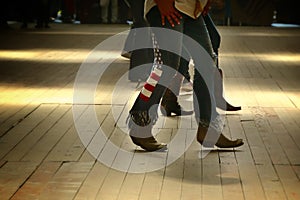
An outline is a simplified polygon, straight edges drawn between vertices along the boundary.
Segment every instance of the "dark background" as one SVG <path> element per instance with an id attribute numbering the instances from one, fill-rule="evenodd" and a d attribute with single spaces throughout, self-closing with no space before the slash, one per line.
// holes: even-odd
<path id="1" fill-rule="evenodd" d="M 300 24 L 300 13 L 298 9 L 299 7 L 296 0 L 212 0 L 212 8 L 211 13 L 215 21 L 219 24 L 226 24 L 230 23 L 230 25 L 269 25 L 273 22 L 281 23 Z"/>
<path id="2" fill-rule="evenodd" d="M 243 25 L 266 26 L 271 25 L 272 22 L 296 24 L 300 24 L 299 7 L 296 0 L 212 0 L 211 16 L 218 25 Z M 58 9 L 62 11 L 62 19 L 65 23 L 70 21 L 76 13 L 76 20 L 78 20 L 82 23 L 100 23 L 100 13 L 99 0 L 49 0 L 50 4 L 49 10 L 51 17 L 56 17 Z M 0 18 L 2 22 L 12 20 L 20 21 L 20 10 L 28 9 L 32 15 L 31 18 L 34 19 L 34 8 L 35 1 L 46 1 L 44 0 L 2 0 L 0 7 Z M 120 23 L 126 23 L 126 19 L 130 19 L 130 10 L 125 3 L 124 0 L 119 0 L 119 13 Z"/>

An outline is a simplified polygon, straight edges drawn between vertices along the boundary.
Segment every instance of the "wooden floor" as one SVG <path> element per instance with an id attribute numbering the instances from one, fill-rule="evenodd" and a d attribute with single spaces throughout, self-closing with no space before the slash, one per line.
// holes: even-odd
<path id="1" fill-rule="evenodd" d="M 169 142 L 178 136 L 179 142 L 169 144 L 169 152 L 154 153 L 150 156 L 132 144 L 126 132 L 126 119 L 128 111 L 137 92 L 136 83 L 131 83 L 126 79 L 129 62 L 112 51 L 105 54 L 118 57 L 105 71 L 97 87 L 94 101 L 76 105 L 78 115 L 74 115 L 73 98 L 73 86 L 78 70 L 87 57 L 97 45 L 107 38 L 128 29 L 127 25 L 87 25 L 53 24 L 51 29 L 39 30 L 32 28 L 21 30 L 15 25 L 12 30 L 0 31 L 0 199 L 46 199 L 63 200 L 74 199 L 78 200 L 89 199 L 152 200 L 156 199 L 169 200 L 195 200 L 242 199 L 265 200 L 300 199 L 300 29 L 283 29 L 267 27 L 219 27 L 222 38 L 220 53 L 220 62 L 225 74 L 225 89 L 227 99 L 233 104 L 242 106 L 242 110 L 235 113 L 226 113 L 226 123 L 224 134 L 233 138 L 244 138 L 245 144 L 241 148 L 226 150 L 214 149 L 203 159 L 199 158 L 205 150 L 194 139 L 197 128 L 192 116 L 186 117 L 161 118 L 155 128 L 159 141 Z M 101 137 L 98 130 L 92 128 L 92 116 L 90 112 L 95 113 L 105 137 Z M 180 101 L 185 108 L 191 106 L 192 95 L 180 95 Z M 84 134 L 79 134 L 76 124 L 86 128 Z M 169 162 L 178 151 L 180 156 L 167 166 Z M 85 138 L 94 138 L 86 144 Z"/>

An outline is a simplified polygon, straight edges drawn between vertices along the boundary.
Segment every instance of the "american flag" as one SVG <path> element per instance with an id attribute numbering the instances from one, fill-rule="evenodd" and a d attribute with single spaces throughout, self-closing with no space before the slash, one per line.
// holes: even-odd
<path id="1" fill-rule="evenodd" d="M 162 70 L 161 68 L 163 64 L 161 57 L 161 54 L 159 50 L 159 46 L 156 39 L 154 34 L 152 32 L 152 38 L 154 50 L 154 62 L 151 74 L 150 75 L 147 80 L 142 89 L 139 96 L 142 100 L 146 101 L 150 101 L 149 100 L 162 74 Z"/>

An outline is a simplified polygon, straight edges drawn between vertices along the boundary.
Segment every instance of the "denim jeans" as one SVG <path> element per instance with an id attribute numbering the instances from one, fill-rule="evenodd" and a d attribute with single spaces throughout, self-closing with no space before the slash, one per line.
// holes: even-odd
<path id="1" fill-rule="evenodd" d="M 168 85 L 172 84 L 172 80 L 178 69 L 180 64 L 180 55 L 167 51 L 161 50 L 163 64 L 162 70 L 163 72 L 158 83 L 154 89 L 149 101 L 144 101 L 138 97 L 135 102 L 130 112 L 140 112 L 147 111 L 153 123 L 154 123 L 157 116 L 157 108 L 167 86 Z M 210 91 L 214 83 L 214 76 L 213 72 L 215 67 L 214 65 L 208 66 L 202 66 L 203 63 L 198 62 L 194 64 L 204 68 L 210 69 L 211 73 L 204 75 L 207 77 L 203 77 L 196 69 L 194 75 L 194 107 L 196 119 L 198 122 L 203 121 L 208 123 L 216 118 L 217 114 L 215 100 L 213 95 L 213 91 Z M 151 27 L 160 27 L 174 30 L 184 34 L 190 37 L 203 47 L 210 56 L 212 56 L 213 52 L 208 32 L 202 17 L 194 19 L 182 13 L 183 18 L 181 19 L 180 24 L 173 27 L 167 22 L 165 26 L 162 26 L 160 13 L 157 7 L 153 7 L 147 15 L 147 19 Z M 174 52 L 181 52 L 184 44 L 185 44 L 184 37 L 180 38 L 176 41 L 171 41 L 168 35 L 161 34 L 156 38 L 159 45 L 164 46 L 171 43 L 173 48 L 178 49 Z M 197 52 L 193 52 L 192 56 L 201 56 Z M 175 69 L 173 71 L 165 70 L 169 68 Z M 206 85 L 209 83 L 209 87 Z"/>
<path id="2" fill-rule="evenodd" d="M 102 1 L 104 2 L 100 1 L 101 11 L 101 17 L 102 23 L 108 23 L 108 19 L 110 6 L 109 6 L 111 3 L 111 22 L 113 23 L 117 23 L 118 21 L 118 0 L 104 0 Z"/>
<path id="3" fill-rule="evenodd" d="M 221 37 L 216 27 L 209 14 L 208 15 L 204 16 L 203 17 L 205 23 L 209 34 L 213 50 L 215 54 L 213 55 L 213 59 L 214 59 L 217 66 L 219 68 L 218 53 L 221 41 Z M 189 81 L 190 81 L 191 77 L 190 78 L 188 63 L 189 65 L 189 60 L 184 60 L 186 59 L 181 58 L 181 64 L 178 71 Z M 186 51 L 186 48 L 183 48 L 182 51 L 183 53 L 181 54 L 188 54 L 190 53 Z"/>
<path id="4" fill-rule="evenodd" d="M 221 37 L 214 23 L 209 15 L 207 15 L 203 17 L 204 20 L 208 30 L 212 45 L 212 47 L 215 53 L 218 55 L 218 50 L 220 46 L 221 41 Z"/>
<path id="5" fill-rule="evenodd" d="M 150 64 L 153 60 L 153 53 L 152 49 L 137 49 L 132 51 L 128 49 L 134 49 L 134 48 L 137 43 L 141 43 L 141 41 L 139 41 L 140 36 L 136 36 L 141 32 L 135 30 L 138 28 L 142 28 L 150 26 L 149 25 L 145 19 L 144 16 L 144 4 L 145 0 L 126 0 L 131 9 L 132 16 L 133 20 L 133 24 L 125 42 L 124 51 L 129 52 L 131 52 L 130 67 L 130 71 L 128 76 L 129 80 L 134 81 L 138 81 L 145 80 L 150 73 L 151 69 L 151 65 Z M 148 40 L 149 43 L 151 43 L 151 39 L 150 34 L 146 35 L 143 35 L 142 40 Z M 135 68 L 142 65 L 148 65 L 143 67 L 146 69 L 140 68 Z"/>

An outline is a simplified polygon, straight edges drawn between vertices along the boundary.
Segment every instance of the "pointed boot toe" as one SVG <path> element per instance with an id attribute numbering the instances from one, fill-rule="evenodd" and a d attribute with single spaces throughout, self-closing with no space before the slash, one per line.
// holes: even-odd
<path id="1" fill-rule="evenodd" d="M 214 146 L 214 145 L 220 148 L 233 148 L 238 147 L 243 145 L 244 143 L 242 139 L 231 140 L 226 137 L 221 133 L 221 134 L 217 132 L 218 131 L 213 128 L 211 128 L 211 132 L 209 132 L 209 135 L 207 135 L 208 127 L 204 127 L 200 125 L 199 125 L 197 133 L 197 140 L 199 143 L 205 147 L 209 147 L 210 148 Z"/>
<path id="2" fill-rule="evenodd" d="M 135 144 L 143 149 L 147 151 L 162 151 L 167 150 L 167 144 L 163 143 L 159 143 L 154 137 L 140 138 L 132 136 L 130 136 L 134 144 Z"/>

